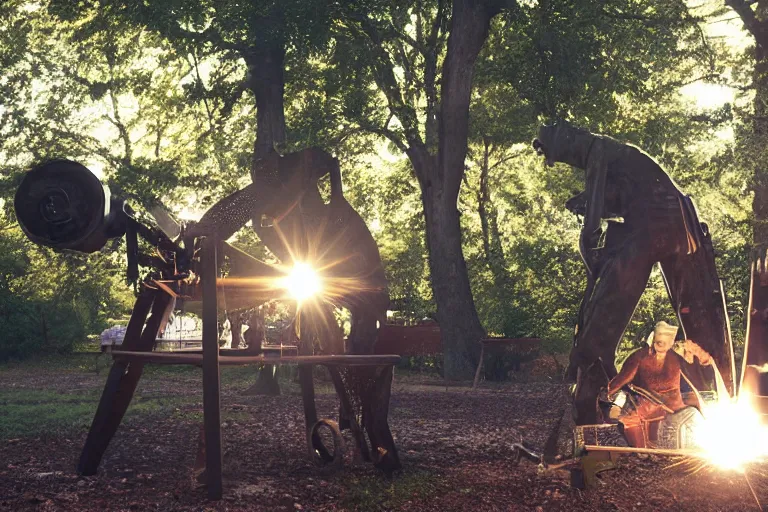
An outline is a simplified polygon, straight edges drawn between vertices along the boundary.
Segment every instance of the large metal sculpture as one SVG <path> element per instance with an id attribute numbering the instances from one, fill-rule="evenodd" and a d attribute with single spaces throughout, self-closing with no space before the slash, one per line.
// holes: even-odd
<path id="1" fill-rule="evenodd" d="M 579 247 L 587 272 L 587 285 L 580 309 L 566 378 L 576 382 L 575 401 L 575 419 L 577 424 L 593 424 L 598 422 L 596 398 L 608 379 L 616 375 L 615 354 L 622 335 L 644 290 L 654 264 L 659 262 L 672 306 L 680 321 L 685 338 L 693 340 L 713 357 L 729 389 L 733 391 L 734 363 L 722 285 L 716 273 L 713 250 L 707 226 L 700 222 L 691 198 L 684 194 L 654 160 L 639 149 L 605 136 L 593 134 L 564 122 L 542 127 L 533 145 L 549 166 L 562 162 L 584 170 L 586 174 L 586 189 L 568 201 L 567 208 L 584 218 Z M 711 379 L 696 361 L 696 388 L 709 390 Z"/>
<path id="2" fill-rule="evenodd" d="M 279 247 L 267 246 L 276 254 L 287 254 L 295 261 L 310 262 L 331 285 L 323 297 L 336 305 L 346 307 L 352 316 L 352 329 L 348 339 L 348 352 L 358 354 L 372 353 L 377 333 L 377 322 L 384 323 L 389 302 L 386 278 L 377 245 L 361 217 L 344 198 L 338 160 L 318 148 L 310 148 L 299 152 L 281 156 L 275 152 L 257 162 L 260 171 L 253 173 L 253 183 L 216 203 L 198 222 L 187 229 L 185 237 L 196 237 L 214 234 L 220 240 L 225 240 L 250 221 L 270 223 L 278 233 Z M 336 331 L 328 309 L 313 303 L 318 318 L 312 319 L 330 327 L 330 332 Z M 330 200 L 325 204 L 318 188 L 318 181 L 326 176 L 330 179 Z M 328 353 L 343 352 L 337 341 L 335 346 L 322 347 Z M 235 263 L 232 274 L 236 276 L 242 272 Z"/>
<path id="3" fill-rule="evenodd" d="M 121 350 L 113 351 L 115 359 L 77 469 L 84 474 L 94 473 L 132 398 L 145 363 L 192 364 L 203 366 L 203 397 L 205 417 L 205 457 L 209 497 L 221 498 L 221 445 L 219 403 L 219 364 L 238 364 L 298 362 L 310 452 L 328 462 L 339 459 L 338 450 L 332 455 L 317 434 L 323 425 L 335 430 L 334 440 L 341 440 L 334 422 L 316 417 L 311 365 L 318 364 L 328 367 L 341 402 L 342 413 L 352 431 L 362 456 L 388 472 L 401 466 L 387 422 L 393 365 L 400 357 L 372 354 L 379 322 L 384 320 L 388 301 L 387 285 L 378 249 L 364 222 L 343 197 L 338 161 L 320 149 L 313 148 L 284 156 L 274 153 L 257 163 L 263 167 L 254 183 L 216 203 L 198 222 L 176 229 L 172 221 L 157 219 L 169 229 L 153 228 L 137 220 L 124 200 L 114 198 L 89 170 L 74 161 L 58 160 L 39 165 L 25 176 L 15 197 L 15 208 L 22 230 L 36 243 L 57 249 L 93 252 L 103 247 L 108 239 L 126 235 L 130 280 L 138 279 L 140 265 L 149 269 L 142 282 Z M 240 351 L 219 351 L 216 323 L 219 298 L 231 309 L 248 308 L 285 295 L 283 282 L 290 267 L 313 266 L 323 283 L 322 297 L 309 297 L 301 302 L 300 323 L 305 355 L 273 359 Z M 203 329 L 203 353 L 153 354 L 157 334 L 176 305 L 202 299 Z M 272 224 L 283 246 L 273 252 L 289 254 L 292 260 L 276 266 L 263 263 L 224 242 L 251 219 Z M 345 348 L 331 306 L 346 307 L 352 315 L 352 329 Z M 317 181 L 329 175 L 332 193 L 328 202 L 322 200 Z M 314 345 L 306 340 L 319 341 L 321 355 L 313 357 Z M 149 244 L 151 252 L 141 251 L 140 238 Z"/>

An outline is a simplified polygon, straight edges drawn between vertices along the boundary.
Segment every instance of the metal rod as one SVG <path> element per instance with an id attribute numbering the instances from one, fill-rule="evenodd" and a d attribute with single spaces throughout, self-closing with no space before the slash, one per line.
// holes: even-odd
<path id="1" fill-rule="evenodd" d="M 749 479 L 746 471 L 744 471 L 744 476 L 747 484 L 750 490 L 758 508 L 761 512 L 764 510 L 754 489 Z"/>
<path id="2" fill-rule="evenodd" d="M 201 264 L 202 290 L 203 297 L 202 312 L 203 324 L 202 331 L 203 398 L 206 453 L 206 478 L 208 499 L 219 501 L 222 497 L 222 459 L 220 409 L 220 382 L 217 314 L 217 294 L 216 285 L 218 269 L 216 256 L 217 242 L 214 237 L 202 238 Z"/>
<path id="3" fill-rule="evenodd" d="M 696 457 L 700 458 L 704 455 L 700 452 L 685 450 L 665 449 L 647 448 L 623 447 L 594 445 L 584 445 L 583 449 L 589 452 L 602 452 L 625 453 L 652 454 L 659 455 Z"/>
<path id="4" fill-rule="evenodd" d="M 223 355 L 219 354 L 218 359 L 219 365 L 271 364 L 276 365 L 287 364 L 337 366 L 390 366 L 400 362 L 401 357 L 397 355 L 329 355 L 307 356 L 271 356 Z M 160 352 L 148 352 L 113 350 L 112 355 L 115 360 L 139 361 L 157 364 L 177 364 L 204 365 L 206 358 L 204 348 L 202 354 L 198 351 Z"/>

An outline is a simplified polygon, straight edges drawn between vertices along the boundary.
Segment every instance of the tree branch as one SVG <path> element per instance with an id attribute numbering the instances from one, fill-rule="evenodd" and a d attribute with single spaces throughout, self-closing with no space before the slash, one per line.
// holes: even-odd
<path id="1" fill-rule="evenodd" d="M 668 86 L 673 87 L 683 87 L 700 81 L 713 80 L 720 78 L 722 76 L 718 73 L 709 73 L 689 80 L 683 81 L 678 81 L 669 83 Z"/>
<path id="2" fill-rule="evenodd" d="M 386 97 L 389 109 L 398 119 L 402 125 L 405 133 L 405 138 L 409 145 L 421 144 L 421 137 L 419 132 L 417 116 L 414 107 L 406 103 L 394 73 L 394 64 L 389 54 L 383 45 L 384 38 L 371 20 L 356 13 L 351 13 L 350 18 L 358 22 L 360 29 L 371 44 L 374 55 L 373 67 L 376 84 Z"/>
<path id="3" fill-rule="evenodd" d="M 431 150 L 435 150 L 437 146 L 438 130 L 438 116 L 437 89 L 436 85 L 437 79 L 437 63 L 439 51 L 442 45 L 439 41 L 440 30 L 443 25 L 445 16 L 445 0 L 439 0 L 437 12 L 429 35 L 427 41 L 427 46 L 430 51 L 425 57 L 424 85 L 427 103 L 426 108 L 426 121 L 425 134 L 427 148 Z"/>
<path id="4" fill-rule="evenodd" d="M 607 17 L 612 19 L 638 21 L 647 27 L 656 27 L 662 25 L 669 24 L 675 20 L 665 17 L 653 17 L 643 16 L 638 14 L 628 13 L 620 11 L 616 12 L 612 12 L 605 9 L 599 10 Z M 690 16 L 688 16 L 683 19 L 690 22 L 702 22 L 702 19 Z"/>
<path id="5" fill-rule="evenodd" d="M 382 128 L 365 122 L 357 122 L 361 129 L 384 137 L 391 141 L 396 147 L 404 153 L 408 152 L 408 147 L 395 132 L 391 130 L 385 124 Z"/>
<path id="6" fill-rule="evenodd" d="M 489 166 L 489 170 L 492 170 L 504 163 L 517 158 L 528 152 L 527 150 L 523 151 L 519 151 L 512 153 L 506 155 L 498 159 L 494 164 Z"/>
<path id="7" fill-rule="evenodd" d="M 176 22 L 172 20 L 166 23 L 154 23 L 150 22 L 150 26 L 166 37 L 173 38 L 182 38 L 199 43 L 209 43 L 223 50 L 233 51 L 243 55 L 250 50 L 249 46 L 245 44 L 226 41 L 222 35 L 214 28 L 210 27 L 201 32 L 195 32 L 183 28 Z M 135 2 L 134 8 L 140 10 L 142 15 L 148 20 L 162 20 L 168 18 L 154 8 L 147 6 L 145 2 Z"/>
<path id="8" fill-rule="evenodd" d="M 766 37 L 766 31 L 765 22 L 760 22 L 751 7 L 752 2 L 748 2 L 743 0 L 725 0 L 725 4 L 731 7 L 739 16 L 742 20 L 746 29 L 752 34 L 758 44 L 765 47 L 768 40 Z"/>
<path id="9" fill-rule="evenodd" d="M 123 160 L 125 164 L 130 165 L 132 158 L 132 148 L 129 131 L 122 121 L 119 112 L 118 102 L 115 93 L 115 89 L 114 66 L 115 68 L 114 56 L 107 51 L 106 55 L 109 69 L 109 95 L 113 111 L 114 119 L 108 116 L 103 116 L 118 128 L 120 137 L 123 142 L 125 155 Z"/>

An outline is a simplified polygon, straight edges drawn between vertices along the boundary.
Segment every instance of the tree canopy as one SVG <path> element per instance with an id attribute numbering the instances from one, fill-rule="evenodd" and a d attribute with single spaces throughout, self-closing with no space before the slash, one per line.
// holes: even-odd
<path id="1" fill-rule="evenodd" d="M 446 330 L 446 351 L 458 357 L 452 369 L 459 376 L 470 365 L 477 337 L 487 334 L 542 337 L 552 351 L 568 351 L 585 275 L 578 256 L 579 220 L 564 209 L 565 200 L 583 187 L 583 175 L 566 166 L 544 167 L 529 146 L 539 124 L 560 118 L 637 145 L 657 159 L 685 191 L 693 196 L 712 232 L 721 276 L 725 280 L 736 341 L 743 339 L 748 253 L 752 243 L 754 165 L 745 155 L 745 134 L 759 131 L 753 121 L 754 58 L 710 33 L 712 24 L 733 14 L 714 1 L 694 7 L 683 1 L 654 0 L 649 2 L 566 0 L 491 2 L 432 0 L 289 1 L 285 2 L 85 0 L 80 2 L 11 0 L 0 5 L 0 191 L 0 309 L 14 314 L 0 316 L 12 332 L 0 347 L 0 357 L 21 356 L 35 350 L 66 349 L 127 312 L 131 290 L 121 282 L 121 256 L 115 244 L 90 257 L 56 253 L 30 245 L 13 218 L 12 198 L 23 170 L 51 156 L 78 159 L 100 174 L 115 191 L 146 207 L 160 200 L 180 216 L 194 216 L 221 197 L 249 183 L 253 160 L 272 148 L 282 152 L 318 145 L 340 158 L 348 198 L 367 223 L 379 245 L 390 284 L 394 318 L 407 322 L 433 315 Z M 627 348 L 641 342 L 656 317 L 670 313 L 661 278 L 655 274 L 624 338 Z M 702 108 L 685 91 L 687 86 L 703 83 L 731 85 L 735 100 Z M 239 243 L 264 253 L 251 232 L 242 230 Z M 746 23 L 751 19 L 740 2 L 729 2 Z"/>

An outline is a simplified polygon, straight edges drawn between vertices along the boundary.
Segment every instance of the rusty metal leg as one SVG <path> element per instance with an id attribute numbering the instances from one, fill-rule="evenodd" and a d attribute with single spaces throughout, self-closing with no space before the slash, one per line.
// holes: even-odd
<path id="1" fill-rule="evenodd" d="M 221 439 L 219 354 L 217 316 L 217 283 L 218 271 L 216 250 L 217 244 L 215 238 L 204 238 L 202 242 L 201 267 L 203 306 L 203 396 L 207 492 L 209 500 L 221 500 L 223 490 L 222 479 L 222 443 Z"/>
<path id="2" fill-rule="evenodd" d="M 103 427 L 106 423 L 108 418 L 113 414 L 113 406 L 128 365 L 126 362 L 114 362 L 111 369 L 87 438 L 78 463 L 77 470 L 79 474 L 88 476 L 96 473 L 104 452 L 111 438 L 107 439 Z"/>
<path id="3" fill-rule="evenodd" d="M 143 370 L 143 363 L 116 361 L 111 369 L 79 461 L 77 470 L 79 474 L 88 475 L 95 474 L 102 458 L 130 403 Z M 154 291 L 144 290 L 137 299 L 126 333 L 122 348 L 137 351 L 151 351 L 166 309 L 171 305 L 171 297 L 162 291 Z M 151 310 L 151 316 L 147 320 L 147 313 Z"/>
<path id="4" fill-rule="evenodd" d="M 388 416 L 394 367 L 389 366 L 376 369 L 376 375 L 373 387 L 363 398 L 363 424 L 370 440 L 374 453 L 375 466 L 388 473 L 402 468 L 399 457 L 388 423 Z"/>
<path id="5" fill-rule="evenodd" d="M 318 455 L 323 461 L 332 461 L 334 457 L 324 447 L 317 432 L 314 428 L 318 420 L 315 399 L 313 377 L 313 365 L 299 365 L 298 369 L 305 420 L 305 434 L 309 456 L 313 458 Z"/>

